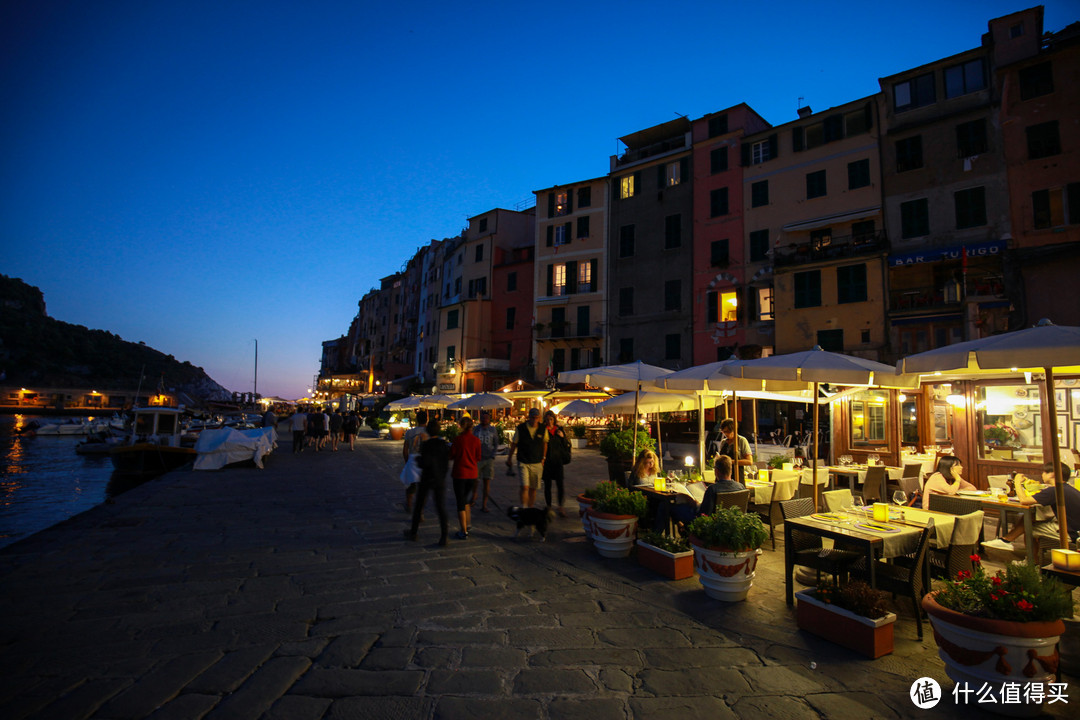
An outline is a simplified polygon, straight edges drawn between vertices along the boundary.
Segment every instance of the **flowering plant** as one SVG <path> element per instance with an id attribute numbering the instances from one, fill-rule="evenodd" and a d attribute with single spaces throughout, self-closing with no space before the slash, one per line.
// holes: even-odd
<path id="1" fill-rule="evenodd" d="M 887 593 L 872 588 L 863 581 L 850 581 L 838 587 L 825 583 L 819 584 L 813 594 L 817 599 L 826 604 L 831 604 L 867 618 L 874 619 L 881 618 L 888 614 Z"/>
<path id="2" fill-rule="evenodd" d="M 936 594 L 936 602 L 946 608 L 968 615 L 1008 621 L 1048 621 L 1057 620 L 1069 615 L 1073 604 L 1071 593 L 1056 579 L 1043 576 L 1037 567 L 1026 564 L 1015 563 L 991 576 L 987 575 L 982 566 L 978 555 L 970 555 L 975 571 L 960 570 L 955 580 L 946 582 L 944 588 Z"/>
<path id="3" fill-rule="evenodd" d="M 989 425 L 985 425 L 983 429 L 983 435 L 985 440 L 1000 445 L 1005 445 L 1011 443 L 1015 443 L 1019 441 L 1019 434 L 1017 430 L 1003 421 L 999 421 Z"/>

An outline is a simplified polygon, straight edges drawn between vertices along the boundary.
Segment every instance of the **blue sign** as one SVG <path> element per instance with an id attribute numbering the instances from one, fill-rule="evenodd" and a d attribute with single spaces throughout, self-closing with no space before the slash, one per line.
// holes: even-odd
<path id="1" fill-rule="evenodd" d="M 927 262 L 950 261 L 960 261 L 966 248 L 967 258 L 981 258 L 1000 257 L 1007 248 L 1007 241 L 989 241 L 991 242 L 978 243 L 935 249 L 929 249 L 922 252 L 890 256 L 888 261 L 890 267 L 898 267 Z"/>

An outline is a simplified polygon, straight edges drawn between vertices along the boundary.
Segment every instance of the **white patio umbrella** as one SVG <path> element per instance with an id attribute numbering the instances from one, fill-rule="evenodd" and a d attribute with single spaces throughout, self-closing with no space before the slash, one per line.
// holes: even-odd
<path id="1" fill-rule="evenodd" d="M 420 396 L 419 407 L 425 409 L 441 409 L 446 407 L 455 402 L 456 399 L 443 394 L 435 394 L 428 396 Z"/>
<path id="2" fill-rule="evenodd" d="M 417 396 L 409 396 L 389 402 L 385 407 L 385 409 L 392 411 L 414 410 L 420 407 L 420 398 Z"/>
<path id="3" fill-rule="evenodd" d="M 852 356 L 825 351 L 818 345 L 811 350 L 750 360 L 733 361 L 722 368 L 722 372 L 738 377 L 768 380 L 800 382 L 812 387 L 813 415 L 813 435 L 812 464 L 815 511 L 818 505 L 817 484 L 819 413 L 819 386 L 822 382 L 843 385 L 913 389 L 919 387 L 918 376 L 897 374 L 896 368 L 880 363 Z"/>
<path id="4" fill-rule="evenodd" d="M 643 391 L 632 395 L 628 393 L 613 397 L 597 405 L 609 414 L 648 413 L 673 412 L 698 410 L 700 399 L 689 395 L 651 391 Z M 662 444 L 659 419 L 657 425 L 658 455 L 663 456 Z"/>
<path id="5" fill-rule="evenodd" d="M 512 401 L 500 395 L 491 393 L 478 393 L 454 402 L 448 405 L 446 409 L 453 410 L 463 410 L 467 411 L 480 410 L 491 410 L 511 408 L 514 405 Z"/>
<path id="6" fill-rule="evenodd" d="M 564 417 L 582 418 L 588 417 L 592 418 L 604 416 L 604 412 L 597 404 L 582 400 L 572 400 L 563 404 L 553 406 L 552 409 L 557 415 Z"/>
<path id="7" fill-rule="evenodd" d="M 643 383 L 649 383 L 659 377 L 673 371 L 637 361 L 622 365 L 606 366 L 559 372 L 559 381 L 567 383 L 583 382 L 598 387 L 608 387 L 635 392 L 635 397 L 640 394 Z M 636 459 L 637 417 L 638 413 L 635 408 L 634 415 L 633 455 Z"/>
<path id="8" fill-rule="evenodd" d="M 1047 319 L 1042 319 L 1033 327 L 955 344 L 906 357 L 898 363 L 896 369 L 897 373 L 940 374 L 960 379 L 1027 372 L 1042 373 L 1047 406 L 1049 432 L 1044 435 L 1044 442 L 1050 445 L 1056 481 L 1057 506 L 1055 510 L 1059 520 L 1061 547 L 1067 547 L 1067 533 L 1064 480 L 1060 475 L 1060 452 L 1057 440 L 1057 412 L 1054 391 L 1054 373 L 1080 374 L 1080 327 L 1056 326 Z"/>

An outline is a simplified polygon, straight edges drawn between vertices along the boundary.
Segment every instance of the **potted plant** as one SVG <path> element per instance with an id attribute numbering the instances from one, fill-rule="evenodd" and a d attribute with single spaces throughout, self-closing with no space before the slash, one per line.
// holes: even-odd
<path id="1" fill-rule="evenodd" d="M 579 512 L 586 535 L 591 537 L 590 532 L 591 528 L 585 512 L 598 500 L 615 491 L 619 486 L 609 481 L 604 481 L 593 487 L 585 489 L 577 498 L 579 505 Z"/>
<path id="2" fill-rule="evenodd" d="M 793 462 L 793 456 L 783 455 L 777 455 L 768 459 L 767 464 L 769 468 L 776 470 L 783 469 L 783 465 L 789 462 Z"/>
<path id="3" fill-rule="evenodd" d="M 886 602 L 887 593 L 872 588 L 862 581 L 852 581 L 837 588 L 831 585 L 821 585 L 816 590 L 808 589 L 797 593 L 797 623 L 799 628 L 873 659 L 893 652 L 893 629 L 897 616 L 888 610 Z"/>
<path id="4" fill-rule="evenodd" d="M 638 492 L 617 487 L 601 498 L 594 500 L 593 505 L 586 511 L 587 533 L 592 539 L 599 554 L 609 558 L 626 557 L 633 548 L 638 522 L 645 517 L 647 510 L 647 502 L 643 494 Z"/>
<path id="5" fill-rule="evenodd" d="M 636 545 L 638 562 L 643 566 L 673 580 L 681 580 L 693 576 L 693 553 L 686 538 L 674 538 L 655 531 L 640 531 Z"/>
<path id="6" fill-rule="evenodd" d="M 1002 702 L 1003 687 L 1019 688 L 1020 697 L 1027 697 L 1029 685 L 1055 682 L 1059 662 L 1058 641 L 1065 628 L 1061 618 L 1071 615 L 1073 608 L 1072 594 L 1054 578 L 1043 576 L 1037 567 L 1024 564 L 1013 564 L 991 576 L 987 575 L 976 555 L 971 555 L 974 571 L 960 571 L 956 579 L 946 582 L 943 588 L 924 597 L 921 605 L 929 616 L 946 673 L 953 681 L 978 690 L 984 683 L 990 687 L 996 702 L 987 704 L 987 709 L 1014 714 L 1036 715 L 1042 711 L 1039 702 L 1016 704 Z"/>
<path id="7" fill-rule="evenodd" d="M 609 470 L 609 480 L 621 485 L 624 483 L 625 473 L 632 469 L 634 461 L 635 435 L 635 428 L 608 433 L 599 444 L 600 453 L 607 459 Z M 656 443 L 649 435 L 638 428 L 637 433 L 636 447 L 639 454 L 646 449 L 651 449 L 655 451 Z"/>
<path id="8" fill-rule="evenodd" d="M 692 520 L 687 529 L 695 556 L 695 568 L 706 593 L 711 597 L 725 601 L 737 601 L 744 600 L 752 584 L 761 545 L 769 534 L 757 514 L 745 513 L 737 507 L 720 508 L 711 515 L 702 515 Z"/>
<path id="9" fill-rule="evenodd" d="M 983 429 L 983 436 L 987 445 L 996 446 L 1013 446 L 1017 444 L 1019 437 L 1018 431 L 1003 421 L 998 421 L 996 423 L 985 425 Z"/>
<path id="10" fill-rule="evenodd" d="M 586 433 L 586 425 L 580 423 L 576 423 L 569 426 L 570 427 L 571 435 L 570 439 L 571 445 L 574 449 L 580 449 L 585 448 L 587 444 Z"/>

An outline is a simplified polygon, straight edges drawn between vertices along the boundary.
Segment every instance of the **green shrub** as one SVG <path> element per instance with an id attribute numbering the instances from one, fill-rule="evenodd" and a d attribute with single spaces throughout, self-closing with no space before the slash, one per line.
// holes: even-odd
<path id="1" fill-rule="evenodd" d="M 773 469 L 782 469 L 784 463 L 793 462 L 793 456 L 783 455 L 778 455 L 771 458 L 767 461 L 768 466 Z"/>
<path id="2" fill-rule="evenodd" d="M 600 454 L 607 458 L 625 461 L 634 461 L 634 430 L 622 430 L 608 433 L 599 444 Z M 643 431 L 638 430 L 636 446 L 638 455 L 646 449 L 656 450 L 656 441 Z"/>
<path id="3" fill-rule="evenodd" d="M 638 542 L 643 542 L 668 552 L 675 553 L 685 552 L 690 550 L 689 541 L 683 537 L 674 538 L 655 531 L 647 530 L 639 530 L 638 535 Z"/>
<path id="4" fill-rule="evenodd" d="M 591 499 L 595 502 L 606 497 L 619 488 L 619 486 L 609 481 L 604 481 L 593 487 L 583 491 L 584 497 Z"/>
<path id="5" fill-rule="evenodd" d="M 575 424 L 570 426 L 571 431 L 574 438 L 581 439 L 586 437 L 586 426 L 583 424 Z"/>
<path id="6" fill-rule="evenodd" d="M 754 513 L 745 513 L 737 507 L 719 509 L 711 515 L 698 516 L 687 526 L 687 534 L 696 538 L 707 547 L 721 548 L 734 551 L 753 550 L 760 547 L 769 534 L 758 515 Z"/>
<path id="7" fill-rule="evenodd" d="M 647 502 L 645 497 L 642 493 L 621 488 L 617 488 L 602 498 L 595 500 L 592 508 L 598 512 L 615 515 L 634 515 L 643 521 L 647 511 Z"/>

